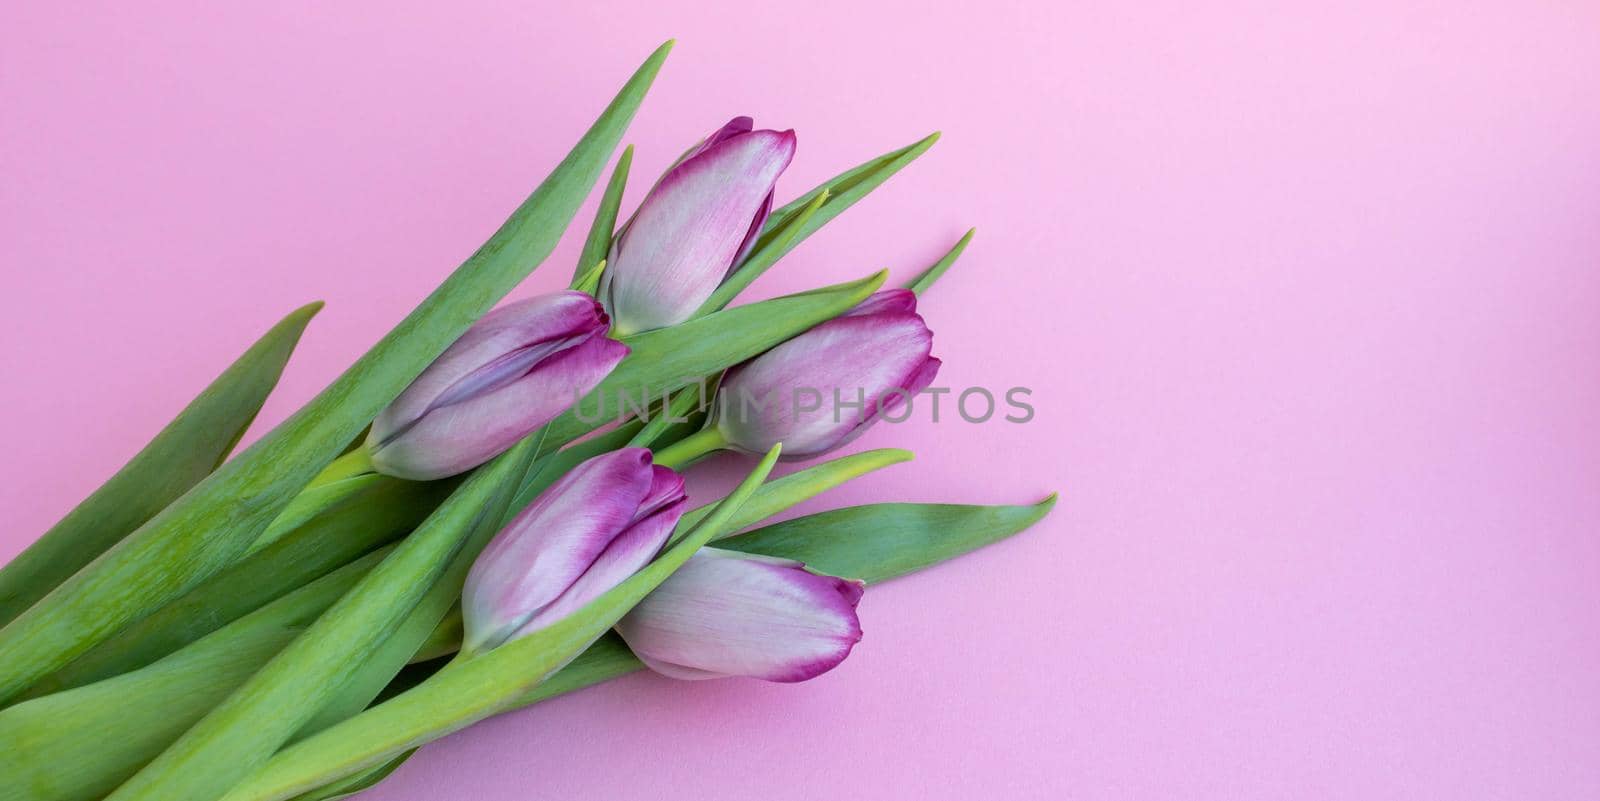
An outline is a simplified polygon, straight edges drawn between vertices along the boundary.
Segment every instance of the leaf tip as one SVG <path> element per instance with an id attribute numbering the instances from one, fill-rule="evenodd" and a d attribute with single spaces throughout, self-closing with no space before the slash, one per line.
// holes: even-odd
<path id="1" fill-rule="evenodd" d="M 274 326 L 274 331 L 283 332 L 288 332 L 291 339 L 297 341 L 311 320 L 324 307 L 325 301 L 318 300 L 306 304 L 294 310 L 287 315 Z"/>
<path id="2" fill-rule="evenodd" d="M 893 448 L 884 448 L 881 452 L 887 463 L 901 463 L 913 461 L 915 457 L 913 452 L 905 449 Z"/>

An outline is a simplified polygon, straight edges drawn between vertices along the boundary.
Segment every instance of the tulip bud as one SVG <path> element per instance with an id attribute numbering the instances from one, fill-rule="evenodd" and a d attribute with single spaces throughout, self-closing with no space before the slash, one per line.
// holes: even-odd
<path id="1" fill-rule="evenodd" d="M 941 361 L 930 356 L 932 334 L 916 311 L 916 296 L 906 289 L 881 291 L 840 317 L 827 321 L 728 371 L 719 390 L 715 424 L 724 441 L 741 450 L 758 454 L 782 441 L 784 459 L 807 459 L 841 446 L 860 435 L 878 417 L 890 414 L 932 383 Z"/>
<path id="2" fill-rule="evenodd" d="M 841 663 L 863 634 L 855 611 L 863 592 L 863 583 L 807 572 L 799 562 L 705 547 L 619 621 L 617 630 L 633 652 L 652 670 L 674 678 L 694 680 L 727 676 L 746 676 L 781 682 L 798 682 L 818 676 Z"/>
<path id="3" fill-rule="evenodd" d="M 495 536 L 470 568 L 463 591 L 464 648 L 477 653 L 554 624 L 612 588 L 650 562 L 665 543 L 683 513 L 686 499 L 682 477 L 672 470 L 653 464 L 650 450 L 629 447 L 595 456 L 575 467 L 533 501 Z"/>
<path id="4" fill-rule="evenodd" d="M 771 210 L 775 182 L 793 158 L 797 139 L 792 131 L 753 130 L 752 118 L 738 116 L 689 152 L 660 179 L 613 242 L 598 294 L 614 320 L 618 336 L 674 325 L 689 320 L 753 246 Z"/>
<path id="5" fill-rule="evenodd" d="M 461 336 L 374 420 L 367 442 L 375 470 L 404 479 L 429 480 L 458 474 L 490 460 L 571 406 L 576 399 L 596 386 L 628 353 L 628 347 L 607 337 L 608 318 L 594 298 L 579 292 L 564 291 L 511 303 L 488 313 Z"/>

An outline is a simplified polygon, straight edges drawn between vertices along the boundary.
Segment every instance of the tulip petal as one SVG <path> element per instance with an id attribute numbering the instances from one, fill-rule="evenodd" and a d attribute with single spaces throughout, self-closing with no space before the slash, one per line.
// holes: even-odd
<path id="1" fill-rule="evenodd" d="M 528 619 L 511 637 L 520 637 L 554 624 L 627 579 L 647 564 L 660 552 L 686 509 L 687 497 L 682 491 L 682 482 L 680 477 L 677 497 L 666 502 L 619 534 L 594 561 L 586 571 L 559 597 Z"/>
<path id="2" fill-rule="evenodd" d="M 374 421 L 369 442 L 377 446 L 390 440 L 421 417 L 447 390 L 472 374 L 514 352 L 542 343 L 566 339 L 576 334 L 606 329 L 607 321 L 603 309 L 595 299 L 581 292 L 562 291 L 506 304 L 486 314 L 426 368 Z"/>
<path id="3" fill-rule="evenodd" d="M 696 156 L 713 146 L 741 134 L 748 133 L 753 130 L 754 122 L 752 117 L 740 115 L 733 118 L 704 140 L 684 154 L 673 166 Z"/>
<path id="4" fill-rule="evenodd" d="M 430 480 L 455 475 L 482 464 L 572 406 L 581 397 L 601 382 L 629 352 L 626 346 L 597 332 L 577 344 L 548 355 L 520 378 L 480 395 L 432 410 L 405 430 L 404 435 L 374 449 L 372 456 L 375 466 L 386 474 L 413 480 Z"/>
<path id="5" fill-rule="evenodd" d="M 732 135 L 706 147 L 671 170 L 649 194 L 614 245 L 599 293 L 621 334 L 669 326 L 687 320 L 725 278 L 750 235 L 752 220 L 761 215 L 778 177 L 789 164 L 795 149 L 794 133 L 763 130 Z"/>
<path id="6" fill-rule="evenodd" d="M 755 453 L 782 440 L 785 460 L 808 458 L 832 449 L 867 422 L 878 400 L 916 373 L 929 358 L 933 337 L 918 314 L 901 312 L 889 312 L 863 316 L 844 316 L 824 323 L 727 372 L 719 392 L 717 425 L 733 446 Z"/>
<path id="7" fill-rule="evenodd" d="M 769 192 L 746 234 L 745 238 L 734 258 L 732 264 L 735 270 L 744 262 L 756 245 L 766 221 L 770 215 L 773 205 L 774 193 Z"/>
<path id="8" fill-rule="evenodd" d="M 495 646 L 509 638 L 520 626 L 572 586 L 632 520 L 640 502 L 652 488 L 653 474 L 650 451 L 640 448 L 626 448 L 589 459 L 575 467 L 532 502 L 491 541 L 471 567 L 463 591 L 463 614 L 468 648 L 479 649 Z"/>
<path id="9" fill-rule="evenodd" d="M 781 682 L 804 681 L 839 665 L 862 635 L 856 611 L 863 587 L 857 582 L 811 573 L 793 565 L 746 558 L 741 554 L 709 548 L 702 550 L 626 616 L 616 628 L 633 651 L 654 670 L 676 677 L 692 679 L 739 675 Z"/>
<path id="10" fill-rule="evenodd" d="M 901 419 L 898 410 L 931 384 L 942 363 L 938 358 L 929 357 L 923 364 L 917 367 L 910 376 L 900 382 L 898 392 L 892 389 L 880 395 L 872 401 L 868 408 L 872 411 L 871 416 L 864 420 L 829 449 L 838 448 L 848 444 L 860 436 L 876 422 L 885 417 L 897 420 Z"/>

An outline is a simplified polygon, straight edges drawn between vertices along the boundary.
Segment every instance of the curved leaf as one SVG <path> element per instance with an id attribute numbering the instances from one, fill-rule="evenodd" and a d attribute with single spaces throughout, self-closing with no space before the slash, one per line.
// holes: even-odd
<path id="1" fill-rule="evenodd" d="M 323 306 L 319 301 L 294 311 L 267 332 L 217 378 L 127 464 L 22 553 L 0 569 L 0 627 L 9 622 L 68 577 L 126 536 L 216 469 L 241 438 L 277 382 L 308 321 Z"/>

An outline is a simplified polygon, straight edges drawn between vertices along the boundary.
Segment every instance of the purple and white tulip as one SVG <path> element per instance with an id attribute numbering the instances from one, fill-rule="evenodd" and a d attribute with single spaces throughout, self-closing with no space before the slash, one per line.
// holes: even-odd
<path id="1" fill-rule="evenodd" d="M 931 384 L 942 362 L 931 356 L 932 333 L 916 310 L 916 296 L 907 289 L 878 292 L 844 315 L 821 324 L 728 371 L 719 390 L 715 424 L 727 444 L 749 453 L 761 453 L 782 441 L 784 460 L 807 459 L 839 447 L 856 437 L 881 416 L 889 415 Z"/>
<path id="2" fill-rule="evenodd" d="M 863 583 L 807 572 L 801 562 L 707 548 L 701 550 L 623 618 L 616 629 L 631 649 L 650 669 L 673 678 L 692 680 L 745 675 L 776 682 L 800 682 L 822 674 L 842 662 L 862 635 L 856 608 L 863 593 Z"/>
<path id="3" fill-rule="evenodd" d="M 655 558 L 683 514 L 686 498 L 682 476 L 670 469 L 653 464 L 651 452 L 643 448 L 624 448 L 587 459 L 542 493 L 496 535 L 470 568 L 463 591 L 464 647 L 471 652 L 481 652 L 556 623 L 628 578 Z"/>
<path id="4" fill-rule="evenodd" d="M 580 292 L 564 291 L 511 303 L 488 313 L 463 334 L 375 419 L 366 443 L 376 471 L 403 479 L 428 480 L 451 476 L 483 464 L 570 407 L 577 399 L 597 385 L 630 352 L 626 346 L 607 337 L 608 317 L 596 299 Z"/>
<path id="5" fill-rule="evenodd" d="M 752 248 L 771 210 L 775 182 L 793 158 L 797 142 L 793 131 L 754 130 L 751 117 L 736 117 L 685 155 L 652 188 L 632 218 L 614 239 L 597 294 L 612 317 L 618 336 L 674 325 L 689 320 Z"/>

